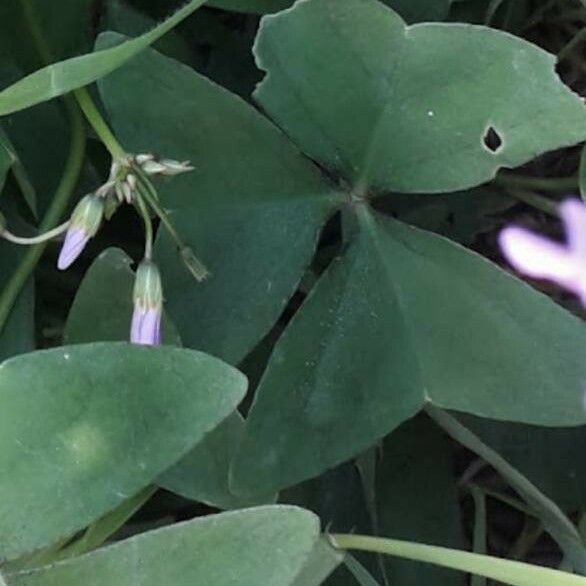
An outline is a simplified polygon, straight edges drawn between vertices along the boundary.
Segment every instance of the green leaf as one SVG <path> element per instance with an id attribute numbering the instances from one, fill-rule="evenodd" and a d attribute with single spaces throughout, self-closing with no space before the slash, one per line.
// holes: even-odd
<path id="1" fill-rule="evenodd" d="M 235 363 L 241 360 L 273 325 L 293 292 L 312 256 L 320 227 L 341 197 L 309 161 L 305 159 L 277 129 L 248 104 L 185 67 L 150 50 L 101 82 L 99 87 L 117 133 L 128 149 L 136 152 L 153 151 L 181 160 L 190 159 L 196 170 L 159 186 L 162 204 L 170 210 L 176 227 L 211 271 L 212 276 L 202 283 L 195 282 L 178 258 L 175 245 L 164 232 L 159 236 L 156 250 L 165 283 L 168 310 L 187 346 L 196 347 Z"/>
<path id="2" fill-rule="evenodd" d="M 253 403 L 241 449 L 233 465 L 233 489 L 237 492 L 277 489 L 318 474 L 364 450 L 430 402 L 442 407 L 493 418 L 552 426 L 572 426 L 586 423 L 582 400 L 586 368 L 581 351 L 586 345 L 586 334 L 580 321 L 548 299 L 481 257 L 445 239 L 379 216 L 359 205 L 360 231 L 342 259 L 335 261 L 316 286 L 276 346 Z"/>
<path id="3" fill-rule="evenodd" d="M 245 393 L 246 381 L 241 374 L 214 358 L 195 352 L 169 347 L 153 348 L 123 344 L 104 343 L 66 347 L 24 355 L 3 363 L 0 370 L 0 469 L 11 471 L 0 478 L 0 558 L 10 560 L 50 544 L 81 529 L 149 484 L 165 469 L 179 459 L 234 409 Z"/>
<path id="4" fill-rule="evenodd" d="M 158 586 L 165 584 L 176 586 L 204 585 L 209 586 L 291 586 L 311 555 L 319 536 L 319 522 L 313 514 L 295 507 L 272 506 L 214 515 L 174 525 L 139 535 L 84 556 L 35 570 L 7 576 L 9 586 L 122 586 L 137 584 L 143 586 Z"/>
<path id="5" fill-rule="evenodd" d="M 109 49 L 71 58 L 45 67 L 29 75 L 0 93 L 0 115 L 6 115 L 54 98 L 91 83 L 99 79 L 118 68 L 164 35 L 201 6 L 206 0 L 192 0 L 155 28 L 139 37 Z"/>
<path id="6" fill-rule="evenodd" d="M 90 267 L 78 289 L 65 326 L 64 343 L 75 344 L 102 341 L 128 341 L 133 305 L 134 272 L 130 268 L 134 261 L 121 249 L 110 248 L 102 252 Z M 181 341 L 175 327 L 164 313 L 162 324 L 163 342 L 172 345 L 181 346 Z"/>
<path id="7" fill-rule="evenodd" d="M 192 450 L 174 466 L 165 472 L 157 481 L 159 485 L 186 498 L 198 501 L 222 509 L 230 509 L 241 508 L 257 504 L 269 503 L 275 500 L 275 494 L 258 494 L 248 499 L 243 499 L 232 493 L 229 486 L 229 472 L 230 464 L 243 435 L 244 429 L 244 421 L 239 413 L 235 412 L 210 433 Z"/>
<path id="8" fill-rule="evenodd" d="M 254 95 L 261 105 L 306 153 L 333 172 L 344 175 L 358 196 L 389 191 L 412 192 L 438 192 L 459 190 L 490 180 L 500 167 L 516 167 L 545 151 L 580 142 L 586 138 L 586 109 L 581 99 L 561 83 L 554 70 L 555 58 L 528 42 L 496 30 L 465 25 L 427 24 L 406 27 L 398 15 L 375 0 L 307 0 L 284 12 L 263 18 L 255 49 L 259 66 L 268 73 Z M 498 135 L 501 144 L 493 148 L 484 142 L 490 128 Z"/>
<path id="9" fill-rule="evenodd" d="M 420 409 L 423 402 L 422 391 L 415 385 L 417 366 L 415 358 L 403 340 L 407 339 L 406 327 L 381 281 L 381 267 L 376 248 L 368 237 L 364 236 L 352 244 L 342 259 L 336 260 L 320 280 L 277 344 L 256 393 L 255 401 L 248 416 L 246 433 L 233 469 L 233 490 L 245 492 L 256 486 L 277 489 L 311 477 L 365 449 Z"/>
<path id="10" fill-rule="evenodd" d="M 450 442 L 434 423 L 424 416 L 419 416 L 404 424 L 384 440 L 377 469 L 377 497 L 380 535 L 391 535 L 395 538 L 454 548 L 462 548 L 464 544 L 456 483 L 453 472 L 453 464 Z M 436 567 L 388 557 L 384 557 L 384 563 L 390 584 L 432 584 L 436 586 L 462 586 L 465 578 L 462 574 Z"/>

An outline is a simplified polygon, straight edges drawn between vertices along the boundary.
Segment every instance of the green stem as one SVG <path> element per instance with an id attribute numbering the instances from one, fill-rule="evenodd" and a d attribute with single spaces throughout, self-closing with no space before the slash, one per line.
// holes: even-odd
<path id="1" fill-rule="evenodd" d="M 518 500 L 513 497 L 503 494 L 502 494 L 497 491 L 493 490 L 483 487 L 483 490 L 486 496 L 488 496 L 528 516 L 532 516 L 538 520 L 536 513 L 532 510 L 523 502 Z"/>
<path id="2" fill-rule="evenodd" d="M 424 408 L 428 414 L 444 431 L 459 443 L 483 458 L 504 477 L 519 494 L 535 511 L 543 523 L 545 528 L 556 541 L 564 553 L 572 562 L 579 573 L 586 574 L 586 552 L 578 532 L 574 526 L 557 505 L 546 496 L 524 476 L 507 462 L 496 452 L 486 445 L 474 434 L 446 411 L 429 404 Z"/>
<path id="3" fill-rule="evenodd" d="M 148 260 L 152 259 L 153 235 L 153 230 L 152 221 L 147 208 L 140 194 L 137 194 L 135 198 L 136 203 L 141 216 L 142 216 L 145 228 L 145 239 L 144 258 Z"/>
<path id="4" fill-rule="evenodd" d="M 505 0 L 491 0 L 487 9 L 484 22 L 486 26 L 490 25 L 497 11 Z"/>
<path id="5" fill-rule="evenodd" d="M 558 61 L 562 60 L 569 55 L 576 46 L 584 40 L 586 39 L 586 28 L 584 28 L 579 32 L 562 48 L 558 54 Z"/>
<path id="6" fill-rule="evenodd" d="M 520 534 L 511 548 L 509 552 L 509 557 L 513 559 L 520 560 L 524 558 L 531 550 L 543 533 L 543 527 L 540 521 L 532 517 L 526 517 L 524 525 Z"/>
<path id="7" fill-rule="evenodd" d="M 577 188 L 579 184 L 579 179 L 577 176 L 557 178 L 547 178 L 526 176 L 510 173 L 501 172 L 494 180 L 496 183 L 509 188 L 517 188 L 541 191 L 564 191 L 573 190 Z"/>
<path id="8" fill-rule="evenodd" d="M 187 245 L 176 230 L 167 213 L 161 206 L 154 188 L 152 184 L 148 178 L 140 168 L 136 167 L 135 172 L 142 187 L 141 193 L 149 205 L 159 218 L 176 243 L 178 248 L 181 250 L 188 247 Z"/>
<path id="9" fill-rule="evenodd" d="M 524 203 L 553 217 L 559 218 L 558 209 L 559 202 L 553 201 L 545 197 L 535 193 L 518 189 L 506 189 L 506 194 Z"/>
<path id="10" fill-rule="evenodd" d="M 63 233 L 68 227 L 70 222 L 66 221 L 57 227 L 34 237 L 21 237 L 13 234 L 9 231 L 5 229 L 0 232 L 0 236 L 10 242 L 21 245 L 32 245 L 48 241 Z"/>
<path id="11" fill-rule="evenodd" d="M 586 578 L 552 569 L 494 557 L 446 548 L 390 539 L 351 534 L 334 534 L 330 536 L 333 546 L 342 549 L 358 550 L 385 554 L 415 561 L 428 563 L 464 572 L 478 575 L 515 586 L 586 586 Z"/>
<path id="12" fill-rule="evenodd" d="M 149 179 L 139 166 L 135 166 L 134 170 L 140 186 L 140 193 L 161 221 L 174 240 L 176 244 L 182 260 L 186 267 L 196 279 L 200 282 L 209 276 L 209 272 L 206 267 L 195 255 L 191 249 L 178 233 L 170 219 L 167 213 L 160 204 L 156 192 Z"/>
<path id="13" fill-rule="evenodd" d="M 473 536 L 473 549 L 475 553 L 485 555 L 487 551 L 487 545 L 486 541 L 487 531 L 486 506 L 486 494 L 476 485 L 471 485 L 470 491 L 474 501 L 475 518 Z M 486 586 L 486 581 L 484 577 L 477 575 L 471 577 L 470 586 Z"/>
<path id="14" fill-rule="evenodd" d="M 112 132 L 99 111 L 86 88 L 81 88 L 74 91 L 75 97 L 86 118 L 100 139 L 106 147 L 114 160 L 123 159 L 126 155 L 124 150 Z"/>
<path id="15" fill-rule="evenodd" d="M 70 128 L 71 138 L 69 151 L 63 174 L 50 205 L 39 227 L 39 232 L 46 232 L 53 229 L 62 217 L 79 177 L 85 156 L 86 139 L 82 116 L 74 101 L 71 97 L 65 96 L 64 101 L 70 120 L 71 130 Z M 4 327 L 9 315 L 16 300 L 35 268 L 46 247 L 47 242 L 41 242 L 28 249 L 16 270 L 6 285 L 0 296 L 0 332 Z"/>

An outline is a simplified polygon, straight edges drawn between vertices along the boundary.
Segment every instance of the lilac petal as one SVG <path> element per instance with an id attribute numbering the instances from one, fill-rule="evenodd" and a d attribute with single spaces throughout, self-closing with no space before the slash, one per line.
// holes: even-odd
<path id="1" fill-rule="evenodd" d="M 132 317 L 131 332 L 130 338 L 132 343 L 147 345 L 160 345 L 160 330 L 161 312 L 156 309 L 148 309 L 144 310 L 136 306 Z"/>
<path id="2" fill-rule="evenodd" d="M 581 260 L 581 265 L 584 271 L 586 271 L 586 206 L 577 199 L 566 199 L 559 207 L 560 215 L 566 228 L 568 245 L 576 257 L 576 261 L 580 262 L 578 256 Z"/>
<path id="3" fill-rule="evenodd" d="M 76 227 L 68 229 L 57 263 L 58 269 L 63 270 L 67 269 L 76 259 L 82 252 L 89 239 L 89 235 L 83 230 Z"/>
<path id="4" fill-rule="evenodd" d="M 502 230 L 499 236 L 499 245 L 504 255 L 514 268 L 520 272 L 534 278 L 549 279 L 574 292 L 580 293 L 581 286 L 579 276 L 580 268 L 577 264 L 572 252 L 565 247 L 520 227 L 511 226 Z"/>

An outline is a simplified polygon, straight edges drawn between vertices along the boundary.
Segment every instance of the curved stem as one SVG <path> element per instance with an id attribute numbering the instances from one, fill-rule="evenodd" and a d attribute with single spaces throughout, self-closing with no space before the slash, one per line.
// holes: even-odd
<path id="1" fill-rule="evenodd" d="M 86 139 L 82 116 L 74 101 L 71 97 L 66 97 L 64 101 L 70 119 L 71 129 L 71 138 L 69 152 L 64 171 L 51 203 L 39 227 L 40 232 L 45 232 L 53 229 L 62 216 L 75 187 L 82 167 L 85 154 Z M 47 244 L 45 241 L 32 246 L 28 249 L 16 270 L 4 288 L 0 297 L 0 332 L 3 329 L 17 297 L 35 268 Z"/>
<path id="2" fill-rule="evenodd" d="M 558 54 L 558 61 L 565 59 L 574 49 L 576 47 L 586 38 L 586 27 L 577 33 L 560 51 Z"/>
<path id="3" fill-rule="evenodd" d="M 86 88 L 81 88 L 74 91 L 74 95 L 76 100 L 88 121 L 100 139 L 106 147 L 114 160 L 123 158 L 127 155 L 124 150 L 112 132 L 99 111 Z"/>
<path id="4" fill-rule="evenodd" d="M 557 586 L 586 586 L 586 578 L 552 569 L 500 558 L 441 547 L 390 539 L 352 534 L 334 534 L 330 536 L 333 546 L 342 549 L 359 550 L 390 555 L 420 562 L 428 563 L 486 577 L 501 582 L 516 586 L 534 586 L 538 585 Z"/>
<path id="5" fill-rule="evenodd" d="M 429 404 L 424 408 L 428 415 L 450 436 L 459 443 L 480 456 L 499 472 L 518 493 L 533 509 L 539 517 L 548 533 L 554 538 L 563 552 L 571 561 L 578 572 L 586 575 L 586 550 L 579 534 L 575 527 L 557 505 L 546 496 L 539 489 L 495 451 L 484 443 L 472 432 L 446 411 Z"/>
<path id="6" fill-rule="evenodd" d="M 5 229 L 0 234 L 1 237 L 10 242 L 21 245 L 31 245 L 41 243 L 52 239 L 66 231 L 69 226 L 70 222 L 66 221 L 57 227 L 34 237 L 20 237 L 11 233 L 11 232 Z"/>

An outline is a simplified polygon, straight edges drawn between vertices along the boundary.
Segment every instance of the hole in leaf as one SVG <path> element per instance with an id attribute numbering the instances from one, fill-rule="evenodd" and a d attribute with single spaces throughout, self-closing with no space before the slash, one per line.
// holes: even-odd
<path id="1" fill-rule="evenodd" d="M 491 152 L 496 154 L 502 147 L 503 142 L 499 134 L 493 126 L 489 126 L 486 131 L 483 137 L 483 142 L 486 148 Z"/>

